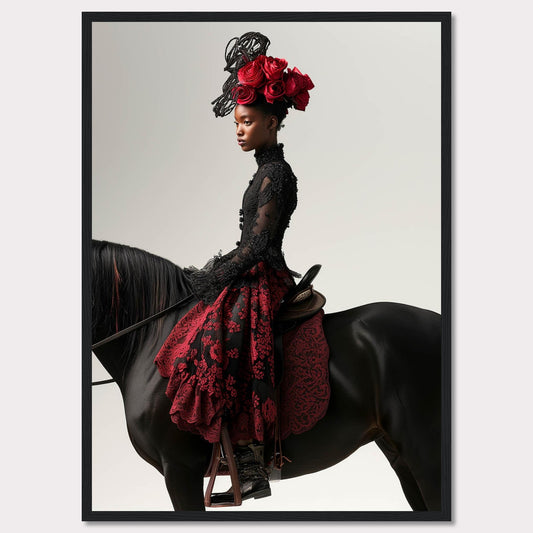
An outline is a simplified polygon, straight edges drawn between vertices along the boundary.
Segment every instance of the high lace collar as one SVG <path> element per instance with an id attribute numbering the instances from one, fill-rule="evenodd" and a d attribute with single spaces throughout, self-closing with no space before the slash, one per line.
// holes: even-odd
<path id="1" fill-rule="evenodd" d="M 278 143 L 267 148 L 258 153 L 253 153 L 259 168 L 263 164 L 274 161 L 284 160 L 284 154 L 283 150 L 284 144 L 282 143 Z"/>

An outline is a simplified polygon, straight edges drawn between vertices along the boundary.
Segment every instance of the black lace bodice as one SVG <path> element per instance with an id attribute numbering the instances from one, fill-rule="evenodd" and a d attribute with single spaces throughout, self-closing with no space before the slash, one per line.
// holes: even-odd
<path id="1" fill-rule="evenodd" d="M 219 254 L 210 259 L 202 269 L 191 267 L 184 269 L 190 280 L 195 295 L 206 303 L 212 303 L 224 288 L 234 282 L 240 275 L 260 261 L 265 261 L 277 270 L 288 269 L 281 249 L 284 234 L 297 203 L 297 181 L 290 166 L 284 159 L 283 144 L 279 143 L 254 154 L 258 168 L 244 193 L 242 207 L 239 212 L 240 218 L 241 239 L 236 243 L 237 247 L 225 255 Z"/>

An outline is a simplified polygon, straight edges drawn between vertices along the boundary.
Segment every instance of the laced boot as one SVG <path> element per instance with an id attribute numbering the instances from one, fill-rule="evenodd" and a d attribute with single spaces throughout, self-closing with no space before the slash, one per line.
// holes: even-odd
<path id="1" fill-rule="evenodd" d="M 271 495 L 268 472 L 264 465 L 264 444 L 249 444 L 245 446 L 234 446 L 234 452 L 235 460 L 238 472 L 242 501 L 251 498 L 256 499 L 266 497 Z M 219 504 L 228 503 L 233 501 L 233 491 L 231 487 L 226 492 L 220 493 L 212 493 L 211 500 L 211 504 Z"/>

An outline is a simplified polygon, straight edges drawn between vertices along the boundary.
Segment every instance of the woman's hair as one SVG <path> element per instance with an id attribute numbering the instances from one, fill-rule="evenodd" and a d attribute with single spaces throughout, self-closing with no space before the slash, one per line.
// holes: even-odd
<path id="1" fill-rule="evenodd" d="M 249 104 L 245 104 L 249 106 L 260 109 L 265 115 L 273 115 L 277 117 L 278 121 L 277 132 L 285 125 L 281 123 L 287 115 L 288 111 L 288 107 L 284 102 L 280 101 L 276 101 L 273 103 L 268 103 L 263 95 L 258 95 L 255 101 Z"/>

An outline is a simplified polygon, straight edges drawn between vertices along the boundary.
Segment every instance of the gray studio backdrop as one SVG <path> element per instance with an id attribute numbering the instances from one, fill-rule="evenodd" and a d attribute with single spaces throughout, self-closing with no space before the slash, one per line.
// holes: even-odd
<path id="1" fill-rule="evenodd" d="M 229 39 L 249 31 L 261 31 L 272 41 L 267 55 L 284 58 L 310 76 L 315 85 L 306 112 L 291 110 L 277 139 L 285 144 L 285 155 L 299 181 L 298 205 L 284 239 L 284 251 L 289 267 L 301 273 L 317 262 L 323 267 L 313 285 L 327 297 L 327 314 L 372 302 L 389 301 L 405 303 L 440 312 L 440 24 L 427 22 L 273 22 L 251 23 L 215 22 L 93 22 L 93 135 L 92 172 L 93 237 L 138 247 L 169 259 L 181 266 L 202 266 L 214 253 L 231 251 L 239 237 L 238 216 L 243 192 L 257 167 L 252 152 L 245 153 L 237 146 L 232 114 L 215 119 L 210 102 L 219 95 L 226 79 L 224 49 Z M 115 384 L 93 389 L 93 510 L 172 510 L 162 476 L 135 453 L 127 437 L 121 397 Z M 241 510 L 410 510 L 395 475 L 374 443 L 364 447 L 340 464 L 317 474 L 273 484 L 273 497 L 243 504 Z M 108 375 L 93 356 L 93 379 L 105 379 Z"/>

